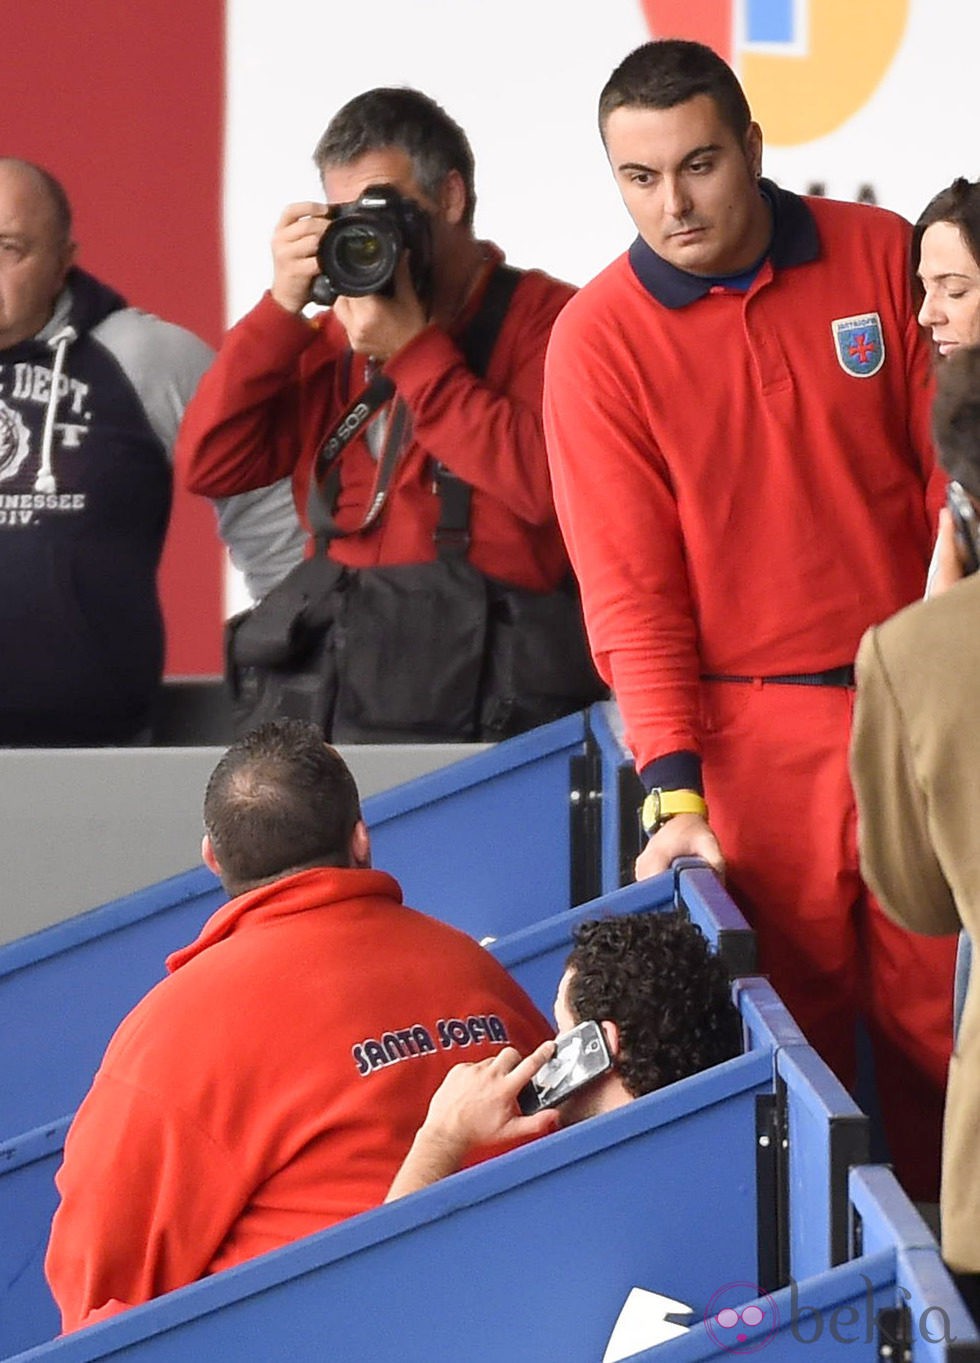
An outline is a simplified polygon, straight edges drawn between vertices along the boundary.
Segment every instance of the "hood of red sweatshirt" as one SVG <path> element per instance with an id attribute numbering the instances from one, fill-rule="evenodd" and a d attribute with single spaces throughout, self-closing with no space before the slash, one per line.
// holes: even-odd
<path id="1" fill-rule="evenodd" d="M 303 870 L 235 897 L 215 912 L 206 922 L 196 940 L 172 953 L 166 960 L 167 972 L 173 973 L 212 945 L 229 937 L 242 928 L 322 907 L 331 903 L 369 897 L 387 897 L 399 904 L 403 902 L 401 887 L 390 874 L 372 869 L 323 867 Z"/>

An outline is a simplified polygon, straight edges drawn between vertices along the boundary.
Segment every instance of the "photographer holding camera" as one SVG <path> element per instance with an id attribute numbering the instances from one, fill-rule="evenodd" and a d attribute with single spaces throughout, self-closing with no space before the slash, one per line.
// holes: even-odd
<path id="1" fill-rule="evenodd" d="M 497 247 L 474 237 L 473 156 L 464 133 L 432 99 L 412 89 L 375 89 L 353 99 L 335 115 L 314 152 L 328 203 L 303 202 L 286 208 L 273 236 L 274 275 L 271 290 L 228 334 L 185 417 L 176 455 L 190 489 L 217 499 L 292 477 L 297 510 L 313 537 L 305 562 L 252 612 L 229 623 L 229 669 L 241 729 L 277 713 L 312 719 L 337 741 L 440 741 L 501 738 L 586 705 L 602 694 L 585 646 L 577 595 L 553 507 L 541 418 L 544 355 L 552 324 L 574 289 L 540 272 L 512 270 Z M 312 300 L 330 307 L 309 321 L 301 313 Z"/>

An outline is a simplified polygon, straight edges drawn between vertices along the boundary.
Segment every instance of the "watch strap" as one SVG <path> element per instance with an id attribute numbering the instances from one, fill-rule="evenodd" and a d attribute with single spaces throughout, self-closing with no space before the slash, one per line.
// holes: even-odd
<path id="1" fill-rule="evenodd" d="M 652 790 L 646 798 L 641 809 L 641 821 L 645 832 L 651 834 L 655 832 L 672 817 L 684 813 L 691 813 L 707 818 L 707 804 L 702 795 L 696 791 L 687 789 L 668 790 L 657 787 Z"/>

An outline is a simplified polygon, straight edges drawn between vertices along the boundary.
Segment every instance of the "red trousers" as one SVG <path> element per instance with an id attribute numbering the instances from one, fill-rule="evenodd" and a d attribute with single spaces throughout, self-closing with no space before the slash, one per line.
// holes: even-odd
<path id="1" fill-rule="evenodd" d="M 889 922 L 861 879 L 858 867 L 855 803 L 846 765 L 854 693 L 848 689 L 754 682 L 713 682 L 703 684 L 704 772 L 709 818 L 727 860 L 728 888 L 757 933 L 761 967 L 813 1046 L 850 1090 L 855 1082 L 855 1020 L 862 1015 L 872 1043 L 880 1107 L 894 1170 L 909 1196 L 920 1201 L 938 1200 L 943 1103 L 952 1039 L 952 988 L 956 938 L 916 936 Z"/>

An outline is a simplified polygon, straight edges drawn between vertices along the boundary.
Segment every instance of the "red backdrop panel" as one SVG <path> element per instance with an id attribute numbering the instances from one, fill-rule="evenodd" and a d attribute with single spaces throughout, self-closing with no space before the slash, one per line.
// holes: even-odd
<path id="1" fill-rule="evenodd" d="M 219 340 L 224 320 L 221 214 L 224 95 L 224 0 L 88 0 L 83 4 L 48 6 L 4 4 L 0 63 L 3 110 L 0 154 L 21 156 L 46 166 L 64 183 L 74 206 L 80 264 L 118 289 L 133 304 L 186 326 L 214 345 Z M 160 578 L 168 635 L 167 673 L 181 674 L 219 671 L 222 604 L 222 560 L 209 503 L 178 490 Z"/>

